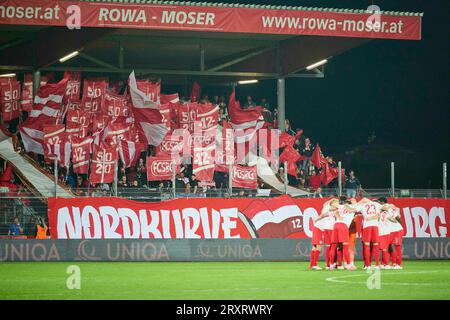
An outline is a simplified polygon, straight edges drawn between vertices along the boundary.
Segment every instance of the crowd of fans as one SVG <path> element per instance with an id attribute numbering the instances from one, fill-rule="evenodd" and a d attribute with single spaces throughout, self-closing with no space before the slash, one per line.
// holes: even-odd
<path id="1" fill-rule="evenodd" d="M 296 163 L 296 175 L 288 174 L 288 185 L 313 192 L 319 196 L 322 190 L 321 186 L 311 184 L 311 177 L 319 173 L 310 160 L 313 154 L 315 146 L 308 136 L 300 135 L 293 146 L 305 159 Z M 146 155 L 154 155 L 155 147 L 149 146 L 148 150 L 142 153 L 134 167 L 124 168 L 119 160 L 118 189 L 146 188 L 160 190 L 172 188 L 172 181 L 147 181 Z M 211 191 L 222 193 L 228 189 L 228 173 L 214 172 L 214 184 L 204 184 L 198 181 L 193 173 L 191 164 L 182 164 L 180 173 L 176 175 L 175 186 L 178 193 L 196 194 Z M 89 175 L 77 174 L 73 173 L 72 169 L 59 168 L 59 179 L 66 187 L 79 196 L 99 196 L 112 194 L 112 184 L 89 185 Z M 278 128 L 277 108 L 272 108 L 265 97 L 256 103 L 252 96 L 247 96 L 242 106 L 243 109 L 251 108 L 258 105 L 262 107 L 262 115 L 269 128 Z M 230 120 L 228 115 L 227 104 L 225 96 L 214 96 L 211 100 L 206 93 L 200 100 L 201 103 L 212 103 L 219 106 L 219 122 Z M 33 154 L 34 160 L 50 175 L 54 174 L 53 164 L 46 162 L 43 156 Z M 300 129 L 295 127 L 290 120 L 285 119 L 285 133 L 295 137 Z M 17 122 L 7 123 L 9 130 L 17 135 L 17 123 L 25 120 L 26 112 Z M 280 181 L 284 182 L 285 177 L 283 164 L 281 162 L 277 175 Z M 336 161 L 329 155 L 326 159 L 332 169 L 337 167 Z M 337 179 L 335 179 L 326 187 L 337 188 Z M 271 188 L 260 182 L 258 188 Z M 246 190 L 236 190 L 242 195 L 246 195 Z M 351 188 L 355 187 L 353 180 L 348 183 Z M 180 97 L 181 102 L 189 100 L 184 97 Z M 360 187 L 358 179 L 356 189 Z"/>

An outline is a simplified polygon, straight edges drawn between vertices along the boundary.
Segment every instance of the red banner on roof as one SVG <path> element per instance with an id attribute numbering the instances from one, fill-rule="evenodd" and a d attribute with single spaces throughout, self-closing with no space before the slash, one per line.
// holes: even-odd
<path id="1" fill-rule="evenodd" d="M 67 1 L 55 0 L 30 0 L 26 1 L 14 0 L 3 0 L 0 5 L 0 24 L 24 25 L 66 26 L 72 29 L 80 27 L 95 27 L 182 30 L 217 32 L 227 32 L 329 36 L 417 40 L 421 39 L 421 17 L 417 15 L 393 15 L 364 13 L 277 9 L 251 8 L 235 8 L 207 6 L 179 6 L 167 4 L 160 4 L 154 5 L 139 3 L 122 4 L 116 3 Z"/>

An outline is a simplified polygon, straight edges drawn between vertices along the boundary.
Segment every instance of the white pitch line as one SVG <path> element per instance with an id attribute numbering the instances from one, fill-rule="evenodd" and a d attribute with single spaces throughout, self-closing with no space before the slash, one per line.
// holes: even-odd
<path id="1" fill-rule="evenodd" d="M 338 279 L 366 276 L 366 277 L 371 275 L 371 273 L 365 273 L 361 274 L 357 274 L 341 276 L 334 277 L 330 277 L 325 279 L 327 281 L 340 283 L 359 284 L 366 284 L 366 281 L 360 282 L 341 280 Z M 419 286 L 423 285 L 424 286 L 448 286 L 448 284 L 426 283 L 427 282 L 419 283 L 407 282 L 391 283 L 382 281 L 382 285 L 392 285 L 411 286 L 415 286 L 413 285 Z M 408 272 L 392 273 L 383 273 L 382 276 L 393 275 L 426 274 L 438 272 L 446 272 L 446 270 L 433 270 L 429 271 Z"/>

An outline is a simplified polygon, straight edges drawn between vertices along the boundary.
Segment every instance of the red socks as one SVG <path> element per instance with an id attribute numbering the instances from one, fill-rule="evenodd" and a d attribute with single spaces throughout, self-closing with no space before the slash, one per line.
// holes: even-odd
<path id="1" fill-rule="evenodd" d="M 349 265 L 350 263 L 350 255 L 348 243 L 347 245 L 343 245 L 343 254 L 346 264 Z"/>
<path id="2" fill-rule="evenodd" d="M 310 268 L 317 266 L 320 254 L 320 250 L 313 249 L 311 250 L 310 263 Z"/>
<path id="3" fill-rule="evenodd" d="M 379 244 L 373 244 L 372 250 L 373 248 L 372 254 L 372 258 L 374 254 L 375 256 L 375 260 L 376 266 L 379 266 Z"/>
<path id="4" fill-rule="evenodd" d="M 337 253 L 337 264 L 338 266 L 342 266 L 343 254 L 343 250 L 339 250 L 338 248 Z"/>
<path id="5" fill-rule="evenodd" d="M 401 266 L 402 264 L 402 245 L 396 245 L 396 255 L 397 265 Z"/>
<path id="6" fill-rule="evenodd" d="M 363 252 L 365 266 L 367 267 L 371 265 L 371 254 L 370 245 L 364 245 Z"/>
<path id="7" fill-rule="evenodd" d="M 329 267 L 330 267 L 330 246 L 326 246 L 325 249 L 325 256 L 326 266 Z"/>
<path id="8" fill-rule="evenodd" d="M 333 264 L 335 260 L 337 246 L 338 245 L 334 243 L 334 244 L 331 245 L 330 254 L 330 263 Z"/>
<path id="9" fill-rule="evenodd" d="M 398 252 L 394 251 L 390 253 L 391 257 L 391 260 L 393 265 L 397 264 L 397 253 Z"/>
<path id="10" fill-rule="evenodd" d="M 388 265 L 389 263 L 389 252 L 387 250 L 383 250 L 382 253 L 382 264 L 384 265 Z"/>

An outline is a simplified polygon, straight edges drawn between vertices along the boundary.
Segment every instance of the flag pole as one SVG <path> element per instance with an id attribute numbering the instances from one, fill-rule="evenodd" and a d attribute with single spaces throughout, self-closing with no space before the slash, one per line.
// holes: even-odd
<path id="1" fill-rule="evenodd" d="M 447 163 L 444 162 L 443 165 L 443 195 L 444 199 L 447 199 Z"/>
<path id="2" fill-rule="evenodd" d="M 395 163 L 393 162 L 391 162 L 391 196 L 394 197 L 395 197 Z"/>
<path id="3" fill-rule="evenodd" d="M 58 177 L 58 170 L 57 163 L 58 161 L 56 156 L 55 155 L 54 162 L 54 192 L 54 196 L 57 197 L 57 193 Z"/>
<path id="4" fill-rule="evenodd" d="M 177 198 L 176 197 L 176 177 L 175 173 L 176 169 L 175 161 L 172 161 L 171 165 L 172 167 L 172 183 L 173 199 Z"/>
<path id="5" fill-rule="evenodd" d="M 289 193 L 288 192 L 287 190 L 288 188 L 288 179 L 287 166 L 288 164 L 286 160 L 284 163 L 284 186 L 285 194 Z"/>
<path id="6" fill-rule="evenodd" d="M 90 169 L 91 155 L 89 151 L 88 167 L 87 178 L 87 180 L 86 178 L 88 184 L 87 191 L 89 197 L 90 195 Z M 78 177 L 78 174 L 77 175 Z"/>
<path id="7" fill-rule="evenodd" d="M 114 162 L 114 193 L 115 197 L 117 197 L 118 192 L 117 188 L 118 182 L 118 162 L 116 159 Z"/>
<path id="8" fill-rule="evenodd" d="M 232 183 L 233 184 L 232 182 L 233 178 L 232 180 L 233 169 L 233 165 L 230 161 L 229 166 L 229 196 L 231 199 L 232 195 L 233 189 Z"/>
<path id="9" fill-rule="evenodd" d="M 340 198 L 342 195 L 342 164 L 340 160 L 338 163 L 338 192 Z"/>

